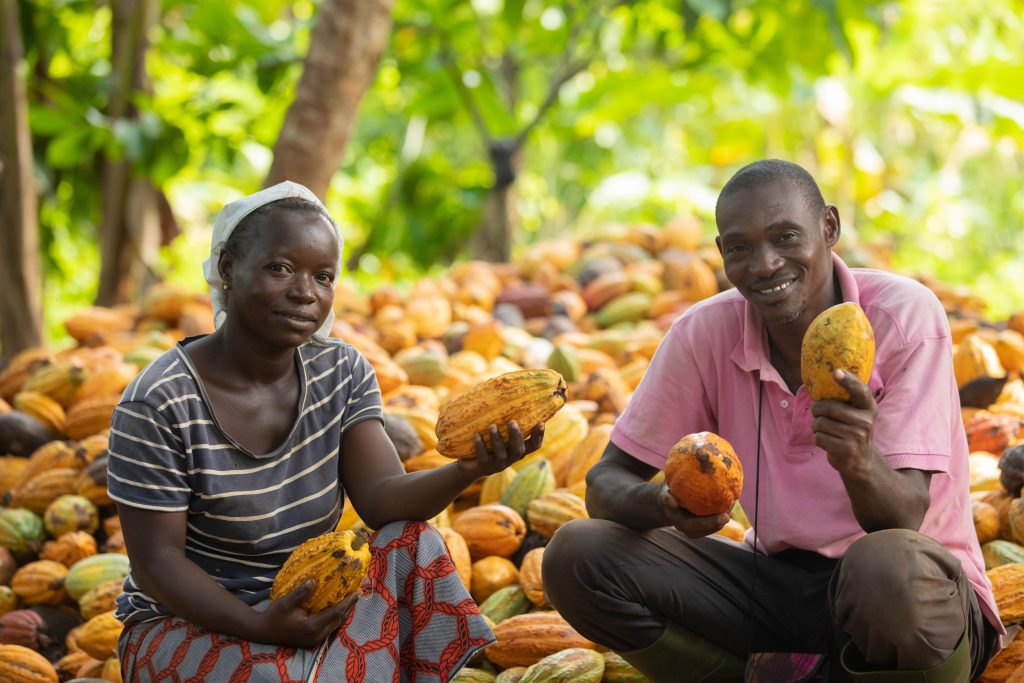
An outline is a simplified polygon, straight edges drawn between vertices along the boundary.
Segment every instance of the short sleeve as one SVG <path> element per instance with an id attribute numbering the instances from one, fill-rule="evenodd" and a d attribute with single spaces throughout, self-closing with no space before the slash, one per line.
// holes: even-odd
<path id="1" fill-rule="evenodd" d="M 876 446 L 892 467 L 944 472 L 948 470 L 953 440 L 952 429 L 962 428 L 956 397 L 956 387 L 953 374 L 950 345 L 946 338 L 926 338 L 905 346 L 884 361 L 878 370 L 883 382 L 883 392 L 878 401 L 878 413 L 874 424 L 873 438 Z"/>
<path id="2" fill-rule="evenodd" d="M 383 421 L 383 414 L 381 394 L 376 376 L 372 367 L 363 355 L 352 349 L 353 356 L 351 374 L 347 380 L 351 385 L 345 410 L 345 415 L 342 425 L 343 432 L 362 421 L 369 419 L 375 419 Z"/>
<path id="3" fill-rule="evenodd" d="M 685 317 L 675 323 L 656 351 L 647 370 L 613 429 L 611 441 L 628 454 L 654 467 L 661 469 L 671 449 L 684 434 L 700 431 L 716 431 L 701 371 L 695 360 L 693 327 Z"/>
<path id="4" fill-rule="evenodd" d="M 187 511 L 191 493 L 187 472 L 187 459 L 182 438 L 166 422 L 158 412 L 143 402 L 122 402 L 115 410 L 112 417 L 108 451 L 108 489 L 111 499 L 131 506 L 153 510 L 170 511 Z"/>

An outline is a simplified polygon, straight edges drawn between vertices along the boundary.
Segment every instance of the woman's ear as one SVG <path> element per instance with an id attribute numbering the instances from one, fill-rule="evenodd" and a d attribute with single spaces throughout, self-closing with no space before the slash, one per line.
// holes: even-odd
<path id="1" fill-rule="evenodd" d="M 222 282 L 227 286 L 224 288 L 230 288 L 231 276 L 234 259 L 230 252 L 226 249 L 221 248 L 217 266 Z"/>

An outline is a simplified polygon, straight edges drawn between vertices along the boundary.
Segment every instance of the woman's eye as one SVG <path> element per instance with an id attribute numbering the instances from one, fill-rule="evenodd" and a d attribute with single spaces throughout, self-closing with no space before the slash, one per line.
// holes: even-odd
<path id="1" fill-rule="evenodd" d="M 282 273 L 287 272 L 287 267 L 283 264 L 270 264 L 267 268 L 269 271 L 277 273 Z"/>

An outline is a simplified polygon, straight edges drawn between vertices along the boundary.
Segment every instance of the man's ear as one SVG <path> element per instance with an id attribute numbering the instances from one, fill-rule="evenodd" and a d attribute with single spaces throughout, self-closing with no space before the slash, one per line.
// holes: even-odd
<path id="1" fill-rule="evenodd" d="M 716 235 L 715 239 L 715 243 L 720 255 L 724 258 L 724 254 L 722 250 L 722 246 L 721 237 Z"/>
<path id="2" fill-rule="evenodd" d="M 827 246 L 832 249 L 837 243 L 841 234 L 841 223 L 838 210 L 834 205 L 828 205 L 825 207 L 824 222 L 824 235 Z"/>

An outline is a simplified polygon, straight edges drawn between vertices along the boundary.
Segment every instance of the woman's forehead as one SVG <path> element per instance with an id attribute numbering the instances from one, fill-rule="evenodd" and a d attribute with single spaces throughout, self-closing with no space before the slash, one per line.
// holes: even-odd
<path id="1" fill-rule="evenodd" d="M 283 250 L 310 249 L 337 260 L 340 243 L 340 238 L 335 228 L 320 213 L 309 211 L 278 210 L 269 215 L 260 225 L 254 236 L 254 241 L 257 247 L 256 251 L 279 251 Z"/>

